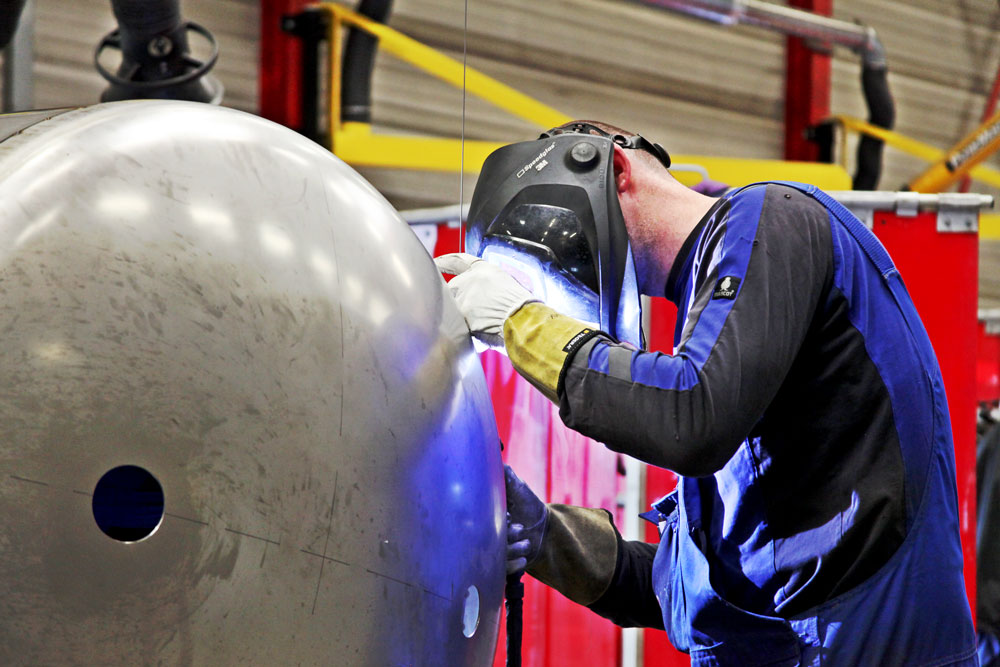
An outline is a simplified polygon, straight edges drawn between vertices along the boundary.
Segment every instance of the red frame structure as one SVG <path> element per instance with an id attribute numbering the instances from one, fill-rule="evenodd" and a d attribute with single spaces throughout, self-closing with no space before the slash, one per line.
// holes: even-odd
<path id="1" fill-rule="evenodd" d="M 301 93 L 301 48 L 298 40 L 282 30 L 282 16 L 300 13 L 311 0 L 269 0 L 260 2 L 260 41 L 258 87 L 258 115 L 291 128 L 300 128 L 302 124 Z"/>
<path id="2" fill-rule="evenodd" d="M 819 159 L 819 147 L 807 139 L 807 130 L 829 116 L 831 83 L 831 57 L 829 53 L 815 50 L 817 45 L 808 44 L 799 38 L 787 37 L 784 117 L 785 121 L 784 156 L 785 160 L 796 160 L 815 161 Z M 833 0 L 789 0 L 789 6 L 826 16 L 832 15 Z"/>

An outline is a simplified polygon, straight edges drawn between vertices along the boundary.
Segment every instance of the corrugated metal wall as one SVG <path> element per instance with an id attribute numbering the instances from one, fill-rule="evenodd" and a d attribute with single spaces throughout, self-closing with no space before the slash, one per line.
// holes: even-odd
<path id="1" fill-rule="evenodd" d="M 673 152 L 773 158 L 782 156 L 782 93 L 784 38 L 754 27 L 718 27 L 637 3 L 612 0 L 468 0 L 468 16 L 464 0 L 396 0 L 391 25 L 461 60 L 466 21 L 468 63 L 573 116 L 603 118 L 658 139 Z M 994 0 L 835 0 L 834 16 L 873 25 L 885 43 L 891 68 L 890 80 L 897 102 L 897 130 L 942 148 L 952 144 L 977 124 L 1000 57 L 996 36 L 1000 13 Z M 36 107 L 85 104 L 95 102 L 104 85 L 91 66 L 94 46 L 114 24 L 107 0 L 36 0 Z M 381 130 L 461 135 L 463 94 L 389 57 L 378 57 L 374 82 L 374 120 Z M 225 104 L 252 111 L 256 105 L 256 56 L 259 14 L 259 0 L 189 0 L 183 5 L 186 17 L 203 23 L 218 36 L 222 52 L 216 72 L 227 88 Z M 366 169 L 366 175 L 400 208 L 458 202 L 460 186 L 456 175 Z M 466 100 L 465 135 L 470 138 L 514 141 L 530 136 L 536 129 L 478 100 Z M 857 57 L 839 50 L 835 53 L 832 111 L 863 116 Z M 981 280 L 983 305 L 1000 306 L 1000 242 L 983 243 Z M 891 190 L 921 170 L 919 161 L 889 151 L 882 186 Z M 471 178 L 463 186 L 466 200 L 473 190 Z"/>

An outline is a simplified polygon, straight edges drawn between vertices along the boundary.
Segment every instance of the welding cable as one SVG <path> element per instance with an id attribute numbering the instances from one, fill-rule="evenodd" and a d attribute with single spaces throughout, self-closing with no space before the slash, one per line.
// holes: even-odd
<path id="1" fill-rule="evenodd" d="M 521 667 L 522 657 L 523 600 L 524 592 L 524 585 L 521 579 L 523 571 L 507 576 L 505 592 L 506 628 L 506 667 Z"/>

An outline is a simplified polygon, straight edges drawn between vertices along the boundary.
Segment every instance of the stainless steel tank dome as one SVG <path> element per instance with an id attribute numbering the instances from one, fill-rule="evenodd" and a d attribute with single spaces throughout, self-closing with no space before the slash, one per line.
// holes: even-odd
<path id="1" fill-rule="evenodd" d="M 14 132 L 0 143 L 0 577 L 0 664 L 257 664 L 486 665 L 493 656 L 502 597 L 504 500 L 498 437 L 485 381 L 462 319 L 425 250 L 390 205 L 351 167 L 290 130 L 245 113 L 190 102 L 119 102 L 13 121 Z"/>

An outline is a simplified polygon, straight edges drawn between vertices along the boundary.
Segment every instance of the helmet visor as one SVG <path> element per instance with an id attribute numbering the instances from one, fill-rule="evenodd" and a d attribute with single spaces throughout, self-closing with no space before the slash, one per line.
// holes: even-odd
<path id="1" fill-rule="evenodd" d="M 505 240 L 509 243 L 533 244 L 539 247 L 534 250 L 541 260 L 551 263 L 555 270 L 561 270 L 574 278 L 595 293 L 599 293 L 599 281 L 594 267 L 595 263 L 580 220 L 575 211 L 563 207 L 541 204 L 520 204 L 510 211 L 502 213 L 487 229 L 484 240 L 492 238 Z"/>

